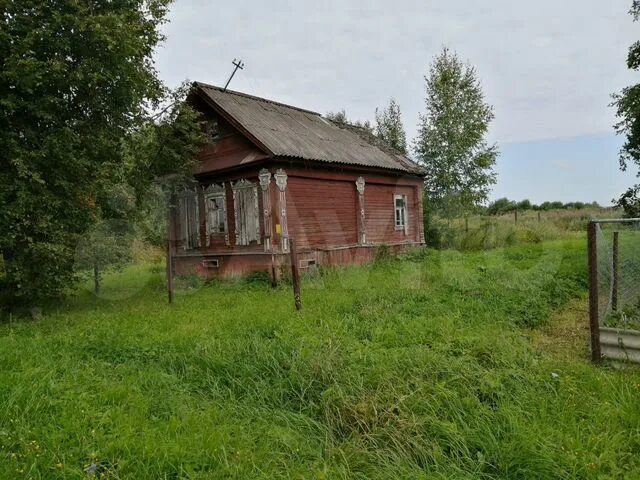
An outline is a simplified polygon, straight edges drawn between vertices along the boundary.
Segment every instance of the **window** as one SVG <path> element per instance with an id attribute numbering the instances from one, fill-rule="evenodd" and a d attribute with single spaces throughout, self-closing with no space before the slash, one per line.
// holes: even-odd
<path id="1" fill-rule="evenodd" d="M 235 229 L 236 245 L 249 245 L 253 242 L 260 243 L 259 213 L 257 185 L 249 181 L 243 179 L 233 184 Z"/>
<path id="2" fill-rule="evenodd" d="M 209 141 L 214 142 L 218 139 L 219 135 L 219 129 L 218 120 L 215 118 L 211 118 L 206 120 L 205 125 L 205 133 Z"/>
<path id="3" fill-rule="evenodd" d="M 212 184 L 203 190 L 204 196 L 204 200 L 206 224 L 206 229 L 207 247 L 210 243 L 211 235 L 216 235 L 225 234 L 225 241 L 228 240 L 227 234 L 228 230 L 227 224 L 226 205 L 226 197 L 224 184 L 220 185 Z"/>
<path id="4" fill-rule="evenodd" d="M 178 213 L 180 225 L 180 239 L 184 249 L 193 249 L 200 246 L 199 219 L 198 197 L 196 192 L 184 192 L 178 199 Z"/>
<path id="5" fill-rule="evenodd" d="M 395 224 L 395 230 L 404 230 L 405 233 L 407 233 L 407 203 L 405 195 L 394 195 Z"/>

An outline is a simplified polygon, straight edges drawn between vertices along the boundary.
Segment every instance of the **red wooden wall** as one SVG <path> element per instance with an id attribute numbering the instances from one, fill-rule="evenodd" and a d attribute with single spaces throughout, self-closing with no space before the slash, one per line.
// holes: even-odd
<path id="1" fill-rule="evenodd" d="M 374 243 L 383 243 L 400 242 L 410 240 L 416 241 L 416 233 L 417 229 L 416 222 L 417 216 L 415 188 L 411 186 L 397 185 L 370 184 L 365 186 L 365 218 L 367 242 Z M 408 226 L 406 235 L 404 230 L 395 230 L 395 214 L 394 195 L 406 195 L 407 199 Z"/>
<path id="2" fill-rule="evenodd" d="M 287 211 L 289 234 L 295 238 L 299 247 L 304 248 L 308 247 L 319 248 L 330 246 L 353 245 L 357 243 L 357 194 L 354 182 L 347 180 L 325 180 L 314 178 L 290 177 L 288 181 L 287 190 Z"/>

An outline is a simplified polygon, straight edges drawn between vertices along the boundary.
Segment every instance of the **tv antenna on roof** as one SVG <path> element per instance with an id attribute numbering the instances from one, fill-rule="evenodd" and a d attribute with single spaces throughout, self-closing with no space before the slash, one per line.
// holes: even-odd
<path id="1" fill-rule="evenodd" d="M 235 74 L 238 69 L 243 69 L 244 65 L 244 64 L 240 58 L 240 60 L 234 59 L 232 63 L 235 67 L 231 75 L 226 83 L 224 88 L 223 91 L 227 91 L 226 90 L 228 86 Z"/>

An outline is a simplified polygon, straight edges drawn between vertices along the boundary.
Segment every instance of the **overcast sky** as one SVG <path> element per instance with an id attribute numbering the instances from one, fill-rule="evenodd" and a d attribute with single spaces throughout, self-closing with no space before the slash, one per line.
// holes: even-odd
<path id="1" fill-rule="evenodd" d="M 608 107 L 611 93 L 637 80 L 637 74 L 627 71 L 625 64 L 628 45 L 640 38 L 640 24 L 633 23 L 628 11 L 631 0 L 539 0 L 532 2 L 502 0 L 342 1 L 309 2 L 177 0 L 171 9 L 170 22 L 164 28 L 168 41 L 158 50 L 157 64 L 163 79 L 173 87 L 186 78 L 223 85 L 231 71 L 233 57 L 242 58 L 246 66 L 232 79 L 231 88 L 324 113 L 344 108 L 351 119 L 372 120 L 376 106 L 383 106 L 392 95 L 400 104 L 408 137 L 414 137 L 419 112 L 424 108 L 424 76 L 434 55 L 446 45 L 477 67 L 487 99 L 496 109 L 490 137 L 504 149 L 498 168 L 500 181 L 496 192 L 542 200 L 556 192 L 533 189 L 531 175 L 542 175 L 538 184 L 551 175 L 560 175 L 571 188 L 561 189 L 554 198 L 609 201 L 620 187 L 632 181 L 616 173 L 618 141 L 611 139 L 614 111 Z M 594 172 L 592 185 L 573 181 L 572 171 L 595 167 L 602 170 Z M 581 165 L 580 157 L 593 155 L 593 139 L 603 139 L 603 147 L 588 164 Z M 544 169 L 538 169 L 527 144 L 533 144 Z M 608 185 L 601 185 L 605 172 L 612 178 Z M 574 137 L 585 137 L 584 144 Z M 576 148 L 563 148 L 572 143 Z M 556 150 L 559 141 L 564 147 Z"/>

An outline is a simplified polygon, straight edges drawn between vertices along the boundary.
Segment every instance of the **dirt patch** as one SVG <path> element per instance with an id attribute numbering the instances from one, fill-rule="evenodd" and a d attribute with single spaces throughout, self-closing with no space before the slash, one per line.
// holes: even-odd
<path id="1" fill-rule="evenodd" d="M 569 361 L 583 360 L 588 363 L 590 354 L 589 345 L 588 299 L 584 297 L 570 302 L 563 308 L 553 313 L 544 325 L 532 332 L 531 339 L 535 347 L 557 358 Z"/>

